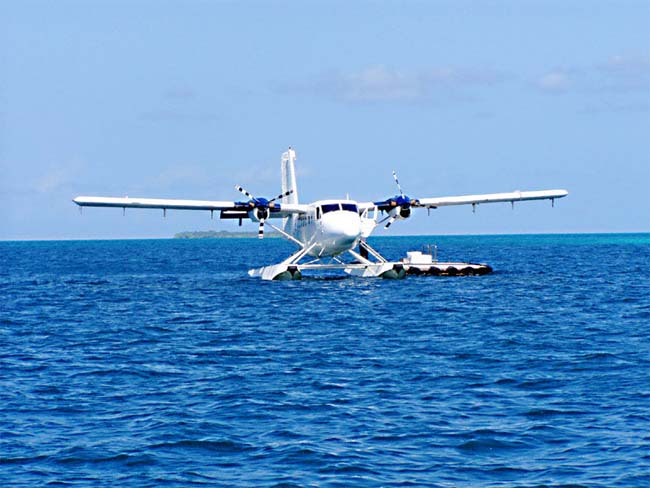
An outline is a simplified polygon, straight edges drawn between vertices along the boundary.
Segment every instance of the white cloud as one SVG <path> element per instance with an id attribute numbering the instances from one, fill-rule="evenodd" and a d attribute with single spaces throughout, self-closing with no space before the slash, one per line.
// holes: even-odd
<path id="1" fill-rule="evenodd" d="M 566 91 L 570 84 L 570 79 L 567 73 L 562 71 L 552 71 L 541 76 L 537 81 L 537 86 L 542 90 L 548 92 L 557 93 Z"/>
<path id="2" fill-rule="evenodd" d="M 650 56 L 630 56 L 616 55 L 611 57 L 604 63 L 600 65 L 601 69 L 613 72 L 636 75 L 647 76 L 650 72 Z"/>
<path id="3" fill-rule="evenodd" d="M 569 91 L 587 93 L 607 93 L 620 95 L 630 92 L 647 92 L 650 88 L 650 57 L 645 55 L 615 55 L 602 62 L 583 66 L 573 66 L 566 68 L 549 71 L 535 80 L 534 84 L 538 89 L 550 93 L 561 93 Z"/>
<path id="4" fill-rule="evenodd" d="M 372 102 L 414 102 L 433 98 L 438 94 L 443 95 L 445 99 L 462 97 L 462 92 L 470 87 L 489 85 L 504 80 L 504 76 L 489 70 L 477 70 L 449 67 L 432 67 L 416 71 L 399 70 L 380 65 L 366 67 L 357 71 L 324 75 L 316 80 L 300 84 L 286 85 L 280 89 L 284 92 L 297 92 L 323 94 L 341 101 L 353 103 Z"/>
<path id="5" fill-rule="evenodd" d="M 390 70 L 382 66 L 377 66 L 364 69 L 359 72 L 341 76 L 340 82 L 340 97 L 350 101 L 397 101 L 404 100 L 409 101 L 421 98 L 424 94 L 424 86 L 418 77 L 406 74 L 398 71 Z"/>
<path id="6" fill-rule="evenodd" d="M 621 91 L 631 91 L 644 90 L 646 91 L 650 89 L 650 56 L 633 56 L 615 55 L 610 58 L 604 63 L 597 65 L 596 68 L 603 79 L 601 84 L 606 88 Z"/>
<path id="7" fill-rule="evenodd" d="M 422 72 L 421 76 L 424 81 L 432 85 L 452 87 L 457 88 L 463 86 L 476 85 L 492 85 L 505 80 L 507 78 L 504 74 L 488 69 L 475 69 L 448 67 L 439 67 L 426 70 Z"/>
<path id="8" fill-rule="evenodd" d="M 195 110 L 162 109 L 156 109 L 150 111 L 144 112 L 140 114 L 140 119 L 153 122 L 176 122 L 201 123 L 219 120 L 219 118 L 216 114 L 205 111 Z"/>

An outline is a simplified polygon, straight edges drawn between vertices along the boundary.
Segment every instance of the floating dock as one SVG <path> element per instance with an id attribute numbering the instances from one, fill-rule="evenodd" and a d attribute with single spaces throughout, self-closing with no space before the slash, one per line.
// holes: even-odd
<path id="1" fill-rule="evenodd" d="M 480 263 L 446 262 L 441 262 L 437 260 L 437 256 L 431 254 L 418 251 L 409 251 L 406 258 L 403 258 L 400 262 L 404 267 L 406 274 L 413 275 L 448 276 L 460 276 L 483 275 L 491 273 L 493 271 L 492 267 L 486 264 Z"/>

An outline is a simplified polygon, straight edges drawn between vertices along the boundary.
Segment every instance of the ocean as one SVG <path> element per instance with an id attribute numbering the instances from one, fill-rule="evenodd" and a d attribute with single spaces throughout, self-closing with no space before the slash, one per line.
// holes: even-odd
<path id="1" fill-rule="evenodd" d="M 293 245 L 278 239 L 238 239 L 0 242 L 0 485 L 8 487 L 59 486 L 257 486 L 602 487 L 650 487 L 650 234 L 605 234 L 597 235 L 439 236 L 374 238 L 369 242 L 393 260 L 430 243 L 438 246 L 439 259 L 484 262 L 495 268 L 491 275 L 460 277 L 410 276 L 400 281 L 311 276 L 297 282 L 264 282 L 247 277 L 247 269 L 277 262 L 292 253 Z"/>

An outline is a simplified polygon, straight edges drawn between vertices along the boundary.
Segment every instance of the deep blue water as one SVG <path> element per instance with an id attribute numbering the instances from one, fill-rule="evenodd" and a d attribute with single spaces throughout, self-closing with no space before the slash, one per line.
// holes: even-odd
<path id="1" fill-rule="evenodd" d="M 0 486 L 227 486 L 650 486 L 650 234 L 608 235 L 377 238 L 372 242 L 389 257 L 398 258 L 428 242 L 440 245 L 440 258 L 488 262 L 496 273 L 479 277 L 409 277 L 402 281 L 352 279 L 306 279 L 300 282 L 263 282 L 246 277 L 246 269 L 278 261 L 293 251 L 292 245 L 275 239 L 28 242 L 0 242 Z"/>

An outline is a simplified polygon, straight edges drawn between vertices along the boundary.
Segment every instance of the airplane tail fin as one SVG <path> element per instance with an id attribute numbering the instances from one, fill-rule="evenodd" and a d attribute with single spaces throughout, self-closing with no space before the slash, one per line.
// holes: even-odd
<path id="1" fill-rule="evenodd" d="M 282 199 L 280 203 L 284 202 L 285 203 L 296 204 L 299 202 L 295 171 L 295 165 L 296 153 L 290 146 L 288 150 L 282 154 L 281 164 L 282 180 L 282 194 L 293 189 L 293 193 Z"/>
<path id="2" fill-rule="evenodd" d="M 283 152 L 281 160 L 281 175 L 282 193 L 293 190 L 291 194 L 281 199 L 280 203 L 296 204 L 299 202 L 295 171 L 295 165 L 296 153 L 290 146 L 287 152 Z M 290 216 L 283 219 L 283 227 L 285 231 L 293 232 L 295 225 L 295 216 Z"/>

